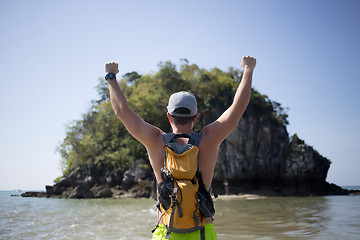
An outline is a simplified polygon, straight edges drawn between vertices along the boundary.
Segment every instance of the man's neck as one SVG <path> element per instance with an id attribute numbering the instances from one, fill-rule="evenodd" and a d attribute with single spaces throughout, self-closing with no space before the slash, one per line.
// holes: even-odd
<path id="1" fill-rule="evenodd" d="M 192 131 L 192 126 L 187 125 L 183 126 L 180 125 L 176 126 L 173 124 L 172 125 L 172 129 L 174 134 L 187 134 L 191 135 Z"/>

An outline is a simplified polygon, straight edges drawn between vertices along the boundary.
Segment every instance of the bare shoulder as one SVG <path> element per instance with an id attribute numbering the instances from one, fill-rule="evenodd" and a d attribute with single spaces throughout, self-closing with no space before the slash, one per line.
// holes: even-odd
<path id="1" fill-rule="evenodd" d="M 156 127 L 150 125 L 151 127 L 151 132 L 144 136 L 144 137 L 143 141 L 141 141 L 148 151 L 153 149 L 157 149 L 164 146 L 163 134 L 164 134 L 162 130 Z"/>
<path id="2" fill-rule="evenodd" d="M 214 122 L 204 127 L 201 132 L 202 132 L 202 136 L 201 143 L 204 147 L 215 147 L 219 146 L 224 139 L 223 140 L 223 136 L 220 135 L 222 134 L 218 134 L 218 122 Z"/>

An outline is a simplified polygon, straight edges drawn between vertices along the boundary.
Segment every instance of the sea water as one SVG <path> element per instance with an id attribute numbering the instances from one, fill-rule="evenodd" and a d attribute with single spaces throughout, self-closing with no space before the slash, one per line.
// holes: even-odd
<path id="1" fill-rule="evenodd" d="M 60 199 L 34 198 L 23 198 L 16 192 L 0 192 L 0 239 L 87 239 L 151 239 L 151 231 L 156 224 L 156 214 L 155 201 L 151 199 Z M 222 196 L 215 200 L 215 206 L 216 212 L 214 224 L 219 239 L 231 240 L 236 239 L 360 239 L 360 196 L 292 197 L 262 197 L 245 195 L 243 196 Z"/>

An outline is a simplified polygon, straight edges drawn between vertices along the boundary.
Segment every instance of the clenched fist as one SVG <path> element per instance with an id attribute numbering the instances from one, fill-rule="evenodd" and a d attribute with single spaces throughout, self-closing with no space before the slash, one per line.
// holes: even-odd
<path id="1" fill-rule="evenodd" d="M 105 70 L 106 74 L 110 73 L 114 73 L 115 74 L 119 73 L 118 63 L 114 62 L 110 62 L 112 63 L 106 63 L 105 66 Z"/>
<path id="2" fill-rule="evenodd" d="M 241 65 L 244 69 L 248 69 L 253 70 L 255 68 L 256 64 L 256 59 L 250 56 L 243 56 L 242 60 Z"/>

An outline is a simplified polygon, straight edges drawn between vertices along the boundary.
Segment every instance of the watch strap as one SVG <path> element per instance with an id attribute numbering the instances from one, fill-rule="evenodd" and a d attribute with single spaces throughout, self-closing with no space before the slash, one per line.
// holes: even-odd
<path id="1" fill-rule="evenodd" d="M 116 78 L 116 74 L 112 73 L 108 73 L 107 75 L 106 73 L 105 79 L 107 80 L 111 79 L 115 79 Z"/>

